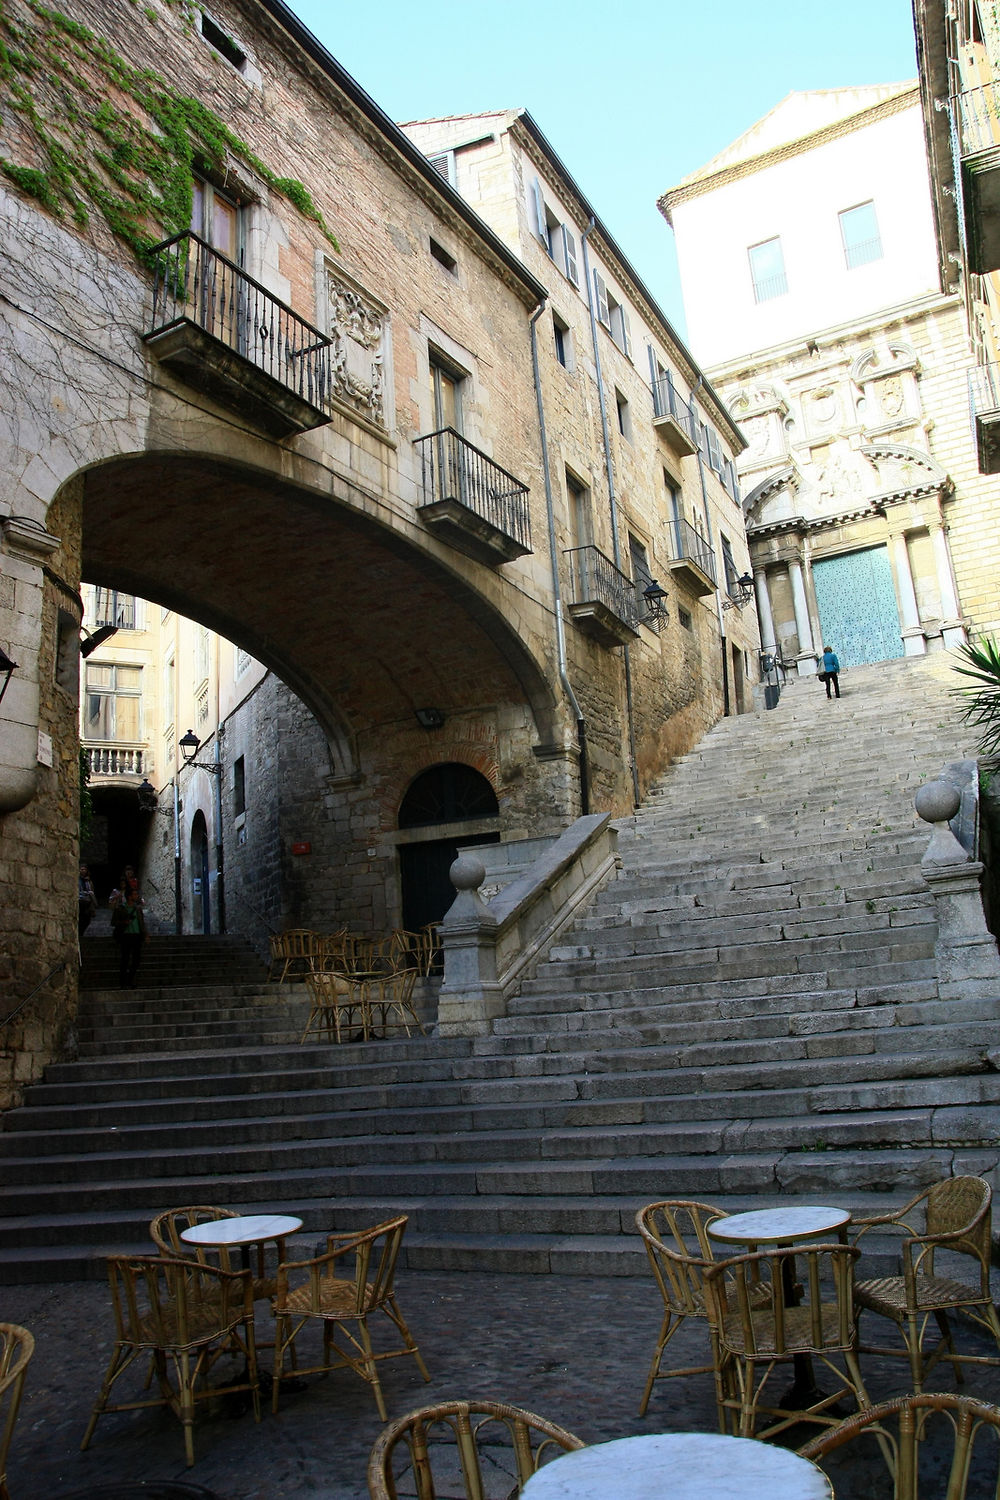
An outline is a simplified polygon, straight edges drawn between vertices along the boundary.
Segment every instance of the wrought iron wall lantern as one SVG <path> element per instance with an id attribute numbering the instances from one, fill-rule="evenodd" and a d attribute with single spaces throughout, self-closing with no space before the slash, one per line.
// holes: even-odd
<path id="1" fill-rule="evenodd" d="M 189 729 L 178 741 L 185 765 L 192 766 L 205 770 L 210 774 L 222 776 L 223 766 L 218 762 L 203 762 L 196 759 L 201 742 L 193 730 Z"/>
<path id="2" fill-rule="evenodd" d="M 644 623 L 654 620 L 665 622 L 670 618 L 665 604 L 668 596 L 665 590 L 661 588 L 657 580 L 653 579 L 642 591 L 642 596 L 647 608 L 647 612 L 643 619 Z"/>
<path id="3" fill-rule="evenodd" d="M 0 677 L 2 677 L 2 684 L 0 684 L 0 701 L 2 701 L 13 672 L 19 666 L 0 648 Z"/>
<path id="4" fill-rule="evenodd" d="M 734 608 L 741 610 L 751 603 L 754 593 L 754 581 L 752 575 L 748 572 L 738 578 L 733 582 L 729 583 L 727 591 L 729 596 L 722 604 L 723 610 Z"/>
<path id="5" fill-rule="evenodd" d="M 146 814 L 157 812 L 158 802 L 156 790 L 145 776 L 140 785 L 136 788 L 136 792 L 140 812 Z"/>

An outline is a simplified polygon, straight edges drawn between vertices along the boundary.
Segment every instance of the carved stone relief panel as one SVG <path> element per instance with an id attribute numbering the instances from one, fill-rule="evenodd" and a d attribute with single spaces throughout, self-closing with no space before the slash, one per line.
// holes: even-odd
<path id="1" fill-rule="evenodd" d="M 357 412 L 368 421 L 384 428 L 389 425 L 386 407 L 386 371 L 387 309 L 344 273 L 326 263 L 326 288 L 327 331 L 333 343 L 330 352 L 331 394 L 336 400 Z"/>

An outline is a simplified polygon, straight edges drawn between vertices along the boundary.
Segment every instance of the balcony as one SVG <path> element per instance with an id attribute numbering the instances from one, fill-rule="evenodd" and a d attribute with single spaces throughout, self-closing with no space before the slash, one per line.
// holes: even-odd
<path id="1" fill-rule="evenodd" d="M 110 625 L 119 630 L 136 630 L 136 604 L 134 595 L 100 587 L 94 589 L 94 629 Z"/>
<path id="2" fill-rule="evenodd" d="M 654 426 L 665 438 L 678 456 L 689 456 L 697 452 L 697 443 L 694 434 L 694 426 L 690 409 L 674 386 L 669 371 L 652 382 L 652 390 L 654 409 Z"/>
<path id="3" fill-rule="evenodd" d="M 178 235 L 157 247 L 152 320 L 142 339 L 155 357 L 182 380 L 246 418 L 273 437 L 285 437 L 329 423 L 330 339 L 191 231 Z"/>
<path id="4" fill-rule="evenodd" d="M 84 743 L 83 748 L 91 778 L 116 778 L 126 776 L 142 779 L 147 768 L 145 763 L 146 747 L 134 744 L 115 743 L 93 744 Z"/>
<path id="5" fill-rule="evenodd" d="M 414 440 L 421 456 L 423 500 L 418 508 L 422 522 L 451 546 L 476 560 L 495 567 L 531 552 L 528 488 L 450 427 L 433 433 Z"/>
<path id="6" fill-rule="evenodd" d="M 565 555 L 570 559 L 572 596 L 567 612 L 580 628 L 603 645 L 611 647 L 624 644 L 639 635 L 637 586 L 595 546 L 589 545 L 567 550 Z"/>
<path id="7" fill-rule="evenodd" d="M 981 274 L 1000 269 L 1000 85 L 988 83 L 960 93 L 952 99 L 952 113 L 962 171 L 962 196 L 964 205 L 966 252 L 969 269 Z"/>
<path id="8" fill-rule="evenodd" d="M 702 596 L 714 592 L 717 586 L 717 577 L 714 551 L 706 539 L 689 522 L 678 519 L 667 524 L 670 537 L 671 558 L 667 565 L 675 579 L 695 595 Z"/>
<path id="9" fill-rule="evenodd" d="M 1000 474 L 1000 365 L 989 364 L 975 367 L 969 371 L 970 405 L 977 451 L 979 471 L 983 474 Z"/>

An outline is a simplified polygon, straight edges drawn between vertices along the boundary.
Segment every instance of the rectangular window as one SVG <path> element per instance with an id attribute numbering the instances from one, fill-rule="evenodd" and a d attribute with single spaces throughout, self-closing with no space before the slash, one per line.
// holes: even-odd
<path id="1" fill-rule="evenodd" d="M 448 251 L 431 237 L 429 244 L 431 256 L 447 271 L 452 275 L 457 277 L 457 261 Z"/>
<path id="2" fill-rule="evenodd" d="M 241 756 L 234 761 L 233 770 L 233 814 L 235 818 L 245 814 L 246 808 L 245 757 Z"/>
<path id="3" fill-rule="evenodd" d="M 192 187 L 193 194 L 191 228 L 214 249 L 218 251 L 236 264 L 242 264 L 241 226 L 239 205 L 219 191 L 214 184 L 195 176 Z"/>
<path id="4" fill-rule="evenodd" d="M 628 401 L 620 391 L 615 388 L 615 399 L 618 430 L 625 439 L 631 442 L 632 438 L 631 416 Z"/>
<path id="5" fill-rule="evenodd" d="M 629 538 L 629 551 L 633 580 L 642 605 L 641 596 L 644 590 L 653 580 L 649 565 L 648 556 L 645 546 L 640 540 L 630 533 Z"/>
<path id="6" fill-rule="evenodd" d="M 452 149 L 428 157 L 429 163 L 440 176 L 454 186 L 457 180 L 456 165 L 456 154 Z"/>
<path id="7" fill-rule="evenodd" d="M 553 312 L 553 327 L 555 354 L 558 362 L 566 369 L 572 369 L 572 353 L 571 334 L 569 328 L 557 314 Z"/>
<path id="8" fill-rule="evenodd" d="M 734 560 L 731 543 L 725 535 L 720 534 L 720 543 L 723 557 L 726 591 L 731 597 L 737 592 L 739 576 Z"/>
<path id="9" fill-rule="evenodd" d="M 540 180 L 535 177 L 532 186 L 533 213 L 535 222 L 535 231 L 548 254 L 571 283 L 579 288 L 579 276 L 576 237 L 567 225 L 562 223 L 554 211 L 546 204 Z"/>
<path id="10" fill-rule="evenodd" d="M 142 667 L 117 664 L 88 662 L 86 666 L 84 732 L 85 739 L 129 742 L 135 744 L 141 739 Z"/>
<path id="11" fill-rule="evenodd" d="M 847 268 L 851 269 L 881 259 L 883 254 L 879 230 L 873 202 L 869 201 L 839 213 L 838 217 Z"/>
<path id="12" fill-rule="evenodd" d="M 241 677 L 251 668 L 254 663 L 254 658 L 241 647 L 236 647 L 236 669 L 235 674 L 237 678 Z"/>
<path id="13" fill-rule="evenodd" d="M 593 274 L 594 280 L 596 315 L 599 322 L 607 329 L 616 344 L 629 359 L 632 355 L 632 348 L 629 321 L 626 309 L 618 302 L 610 291 L 603 277 L 595 270 Z"/>
<path id="14" fill-rule="evenodd" d="M 94 613 L 93 624 L 95 629 L 105 625 L 113 625 L 120 630 L 130 630 L 139 628 L 137 620 L 136 597 L 132 595 L 101 587 L 95 587 L 93 591 L 93 607 Z"/>
<path id="15" fill-rule="evenodd" d="M 690 631 L 692 628 L 692 617 L 689 611 L 678 605 L 678 621 L 682 627 Z"/>
<path id="16" fill-rule="evenodd" d="M 434 432 L 446 428 L 451 428 L 458 432 L 462 432 L 462 391 L 463 379 L 452 369 L 443 365 L 432 351 L 430 358 L 429 372 Z"/>
<path id="17" fill-rule="evenodd" d="M 755 301 L 759 303 L 785 295 L 788 289 L 780 237 L 776 237 L 749 247 L 748 251 Z"/>
<path id="18" fill-rule="evenodd" d="M 591 502 L 589 490 L 567 470 L 565 478 L 574 548 L 593 545 L 593 528 Z"/>
<path id="19" fill-rule="evenodd" d="M 204 626 L 198 626 L 195 639 L 195 651 L 194 676 L 196 686 L 202 683 L 209 677 L 210 657 L 210 632 Z"/>

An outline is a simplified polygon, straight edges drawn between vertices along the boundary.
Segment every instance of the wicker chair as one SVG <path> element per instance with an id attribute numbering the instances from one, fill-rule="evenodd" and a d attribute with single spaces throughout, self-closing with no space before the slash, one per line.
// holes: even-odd
<path id="1" fill-rule="evenodd" d="M 397 1481 L 407 1474 L 411 1475 L 405 1494 L 416 1494 L 416 1500 L 433 1500 L 446 1494 L 480 1500 L 488 1493 L 479 1453 L 488 1458 L 488 1471 L 508 1500 L 513 1498 L 545 1459 L 586 1446 L 581 1440 L 559 1426 L 520 1408 L 487 1400 L 469 1402 L 452 1400 L 418 1409 L 390 1424 L 375 1442 L 368 1465 L 369 1500 L 398 1500 Z M 439 1477 L 432 1474 L 431 1447 Z"/>
<path id="2" fill-rule="evenodd" d="M 909 1357 L 914 1392 L 920 1393 L 927 1374 L 942 1356 L 951 1362 L 957 1382 L 963 1382 L 963 1363 L 998 1364 L 1000 1356 L 956 1352 L 948 1313 L 956 1309 L 991 1335 L 1000 1351 L 1000 1325 L 991 1295 L 989 1273 L 991 1249 L 991 1188 L 976 1176 L 960 1176 L 940 1181 L 912 1199 L 898 1213 L 857 1219 L 853 1223 L 861 1227 L 854 1244 L 873 1227 L 902 1232 L 902 1275 L 861 1280 L 854 1287 L 855 1306 L 893 1320 L 900 1329 L 906 1349 L 863 1345 L 863 1351 Z M 935 1271 L 935 1254 L 942 1251 L 960 1254 L 972 1260 L 977 1272 L 973 1284 Z M 942 1335 L 932 1351 L 926 1356 L 922 1344 L 928 1321 L 932 1314 Z M 924 1227 L 913 1227 L 922 1209 Z"/>
<path id="3" fill-rule="evenodd" d="M 271 935 L 269 940 L 271 959 L 268 978 L 281 983 L 292 973 L 294 977 L 303 978 L 312 967 L 312 961 L 318 950 L 319 934 L 307 929 L 289 929 L 281 933 Z"/>
<path id="4" fill-rule="evenodd" d="M 10 1500 L 6 1478 L 7 1458 L 20 1404 L 28 1364 L 34 1352 L 34 1337 L 27 1329 L 10 1323 L 0 1323 L 0 1435 L 0 1500 Z"/>
<path id="5" fill-rule="evenodd" d="M 1000 1408 L 951 1393 L 913 1394 L 877 1404 L 825 1432 L 798 1451 L 819 1465 L 844 1444 L 853 1443 L 848 1465 L 844 1464 L 845 1494 L 884 1494 L 884 1467 L 888 1467 L 893 1479 L 892 1500 L 920 1500 L 921 1493 L 936 1500 L 964 1500 L 971 1472 L 977 1473 L 977 1493 L 1000 1493 Z M 986 1429 L 993 1437 L 988 1450 L 976 1452 L 976 1441 Z M 832 1479 L 838 1478 L 836 1460 L 830 1467 Z M 988 1470 L 988 1476 L 979 1473 L 979 1465 Z"/>
<path id="6" fill-rule="evenodd" d="M 345 1040 L 368 1039 L 371 1033 L 371 1011 L 369 997 L 369 978 L 361 976 L 351 976 L 331 968 L 307 973 L 306 978 L 311 1000 L 311 1010 L 299 1044 L 304 1044 L 313 1031 L 325 1041 L 339 1043 Z"/>
<path id="7" fill-rule="evenodd" d="M 720 1409 L 740 1437 L 768 1437 L 804 1420 L 833 1425 L 838 1419 L 829 1415 L 828 1408 L 848 1394 L 860 1408 L 870 1405 L 857 1360 L 857 1327 L 852 1307 L 853 1267 L 861 1252 L 844 1244 L 808 1244 L 741 1255 L 721 1261 L 704 1272 L 710 1319 L 719 1345 L 721 1378 L 717 1386 Z M 775 1367 L 794 1361 L 795 1379 L 791 1392 L 777 1405 L 767 1405 L 762 1398 Z M 816 1358 L 837 1376 L 838 1387 L 830 1394 L 816 1391 L 812 1377 L 812 1360 Z M 756 1431 L 758 1415 L 774 1418 L 761 1433 Z"/>
<path id="8" fill-rule="evenodd" d="M 644 1206 L 636 1215 L 636 1225 L 643 1239 L 651 1268 L 663 1301 L 664 1316 L 639 1409 L 639 1416 L 645 1415 L 655 1380 L 712 1372 L 719 1378 L 719 1359 L 714 1329 L 709 1325 L 713 1357 L 711 1364 L 662 1371 L 661 1364 L 666 1347 L 685 1319 L 689 1317 L 709 1321 L 704 1288 L 704 1273 L 715 1261 L 712 1242 L 707 1233 L 708 1225 L 726 1216 L 725 1211 L 710 1204 L 686 1200 L 665 1200 Z M 724 1413 L 720 1407 L 720 1428 Z"/>
<path id="9" fill-rule="evenodd" d="M 424 1029 L 412 1002 L 418 972 L 413 968 L 399 968 L 394 971 L 372 978 L 367 984 L 369 1011 L 372 1030 L 384 1035 L 391 1026 L 402 1027 L 408 1037 L 411 1033 L 411 1023 L 420 1035 L 424 1035 Z"/>
<path id="10" fill-rule="evenodd" d="M 163 1211 L 152 1220 L 149 1227 L 151 1238 L 162 1254 L 169 1258 L 195 1258 L 200 1264 L 215 1265 L 227 1272 L 244 1268 L 233 1264 L 232 1254 L 227 1247 L 203 1247 L 191 1245 L 181 1238 L 181 1231 L 194 1225 L 223 1219 L 240 1217 L 236 1210 L 211 1206 L 197 1205 Z M 264 1241 L 256 1244 L 255 1266 L 251 1266 L 254 1301 L 272 1298 L 275 1288 L 275 1276 L 266 1274 L 266 1258 Z M 285 1239 L 277 1239 L 277 1257 L 279 1261 L 285 1258 Z"/>
<path id="11" fill-rule="evenodd" d="M 116 1345 L 81 1445 L 87 1449 L 98 1420 L 105 1413 L 167 1404 L 183 1422 L 187 1466 L 194 1464 L 193 1424 L 196 1401 L 242 1390 L 251 1393 L 255 1419 L 261 1419 L 254 1330 L 252 1288 L 249 1272 L 231 1273 L 188 1259 L 115 1256 L 108 1258 L 108 1271 L 116 1329 Z M 109 1398 L 114 1384 L 136 1360 L 146 1354 L 153 1354 L 160 1395 L 112 1404 Z M 209 1387 L 207 1378 L 216 1361 L 227 1352 L 242 1356 L 244 1364 L 242 1375 L 228 1384 Z M 173 1367 L 177 1387 L 168 1379 L 168 1359 Z"/>
<path id="12" fill-rule="evenodd" d="M 347 1367 L 371 1385 L 382 1421 L 388 1418 L 378 1372 L 379 1361 L 412 1354 L 425 1381 L 430 1378 L 420 1352 L 395 1301 L 394 1276 L 407 1217 L 403 1215 L 358 1234 L 329 1235 L 327 1253 L 311 1260 L 281 1263 L 278 1270 L 274 1309 L 276 1321 L 273 1408 L 277 1412 L 281 1381 L 289 1375 L 321 1373 Z M 323 1360 L 317 1364 L 303 1367 L 297 1363 L 296 1339 L 307 1323 L 320 1320 L 323 1331 Z M 404 1346 L 375 1352 L 368 1327 L 370 1317 L 382 1311 L 401 1336 Z M 298 1272 L 306 1275 L 299 1285 L 291 1284 Z M 290 1371 L 284 1369 L 286 1351 L 289 1355 Z M 341 1263 L 353 1259 L 353 1270 Z M 350 1271 L 348 1275 L 336 1275 L 342 1269 Z"/>

